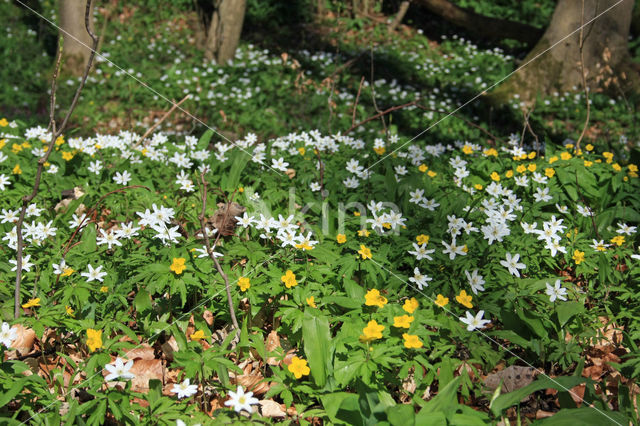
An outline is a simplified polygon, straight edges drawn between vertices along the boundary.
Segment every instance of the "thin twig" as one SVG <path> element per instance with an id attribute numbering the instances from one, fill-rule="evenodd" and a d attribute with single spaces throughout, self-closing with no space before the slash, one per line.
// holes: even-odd
<path id="1" fill-rule="evenodd" d="M 22 201 L 22 207 L 18 221 L 16 225 L 17 235 L 16 272 L 16 276 L 14 298 L 14 318 L 18 318 L 20 314 L 20 292 L 22 276 L 22 267 L 24 244 L 22 233 L 22 228 L 24 221 L 28 204 L 35 198 L 38 192 L 42 175 L 43 168 L 55 146 L 56 140 L 62 135 L 75 108 L 92 66 L 96 51 L 98 39 L 90 29 L 90 19 L 93 15 L 92 13 L 91 0 L 87 0 L 85 11 L 85 28 L 92 40 L 91 52 L 82 77 L 68 110 L 59 128 L 56 128 L 55 115 L 55 96 L 57 85 L 57 80 L 60 69 L 62 53 L 62 47 L 59 49 L 53 76 L 52 84 L 50 120 L 50 127 L 53 131 L 47 152 L 38 161 L 38 167 L 34 181 L 33 189 L 31 194 L 23 196 Z"/>
<path id="2" fill-rule="evenodd" d="M 205 215 L 207 200 L 207 184 L 204 176 L 204 172 L 201 173 L 202 195 L 202 206 L 199 218 L 206 249 L 209 256 L 214 263 L 219 274 L 221 275 L 225 282 L 225 286 L 231 319 L 236 332 L 241 331 L 237 321 L 230 289 L 230 285 L 228 277 L 221 267 L 211 248 L 205 222 Z M 216 240 L 216 245 L 221 231 L 218 231 L 218 236 Z M 224 215 L 228 214 L 229 207 L 227 204 L 227 210 Z"/>
<path id="3" fill-rule="evenodd" d="M 378 114 L 382 111 L 378 107 L 376 100 L 376 97 L 374 79 L 374 63 L 373 48 L 373 45 L 370 46 L 370 82 L 372 101 L 374 108 Z M 388 135 L 388 131 L 385 118 L 383 113 L 380 117 L 382 123 L 385 136 L 386 138 Z"/>
<path id="4" fill-rule="evenodd" d="M 352 128 L 355 124 L 355 123 L 357 108 L 358 103 L 362 88 L 365 78 L 366 77 L 362 76 L 361 79 L 358 89 L 357 95 L 355 101 L 353 108 L 352 117 Z"/>
<path id="5" fill-rule="evenodd" d="M 589 91 L 587 86 L 586 77 L 586 72 L 584 62 L 584 36 L 583 38 L 584 30 L 584 14 L 585 4 L 584 0 L 582 0 L 581 20 L 581 24 L 579 37 L 580 64 L 582 81 L 586 102 L 586 117 L 584 125 L 581 133 L 575 145 L 575 150 L 577 153 L 580 149 L 580 144 L 586 132 L 590 118 L 590 108 Z"/>
<path id="6" fill-rule="evenodd" d="M 177 103 L 173 103 L 172 107 L 155 123 L 146 131 L 140 139 L 140 141 L 144 141 L 166 118 L 179 106 L 184 102 L 192 96 L 188 93 L 184 98 Z"/>
<path id="7" fill-rule="evenodd" d="M 404 104 L 391 107 L 372 116 L 354 125 L 352 125 L 349 129 L 345 131 L 345 134 L 349 133 L 358 127 L 369 122 L 377 119 L 384 115 L 388 114 L 394 111 L 402 109 L 413 105 L 417 105 L 418 100 L 415 100 Z"/>

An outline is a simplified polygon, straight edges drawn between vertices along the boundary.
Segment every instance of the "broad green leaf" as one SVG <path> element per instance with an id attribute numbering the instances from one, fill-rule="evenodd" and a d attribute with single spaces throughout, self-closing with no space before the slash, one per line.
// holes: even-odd
<path id="1" fill-rule="evenodd" d="M 328 375 L 330 371 L 330 366 L 331 346 L 330 342 L 331 338 L 328 319 L 320 311 L 313 309 L 306 309 L 304 313 L 302 329 L 304 344 L 304 350 L 307 357 L 312 376 L 318 387 L 324 387 Z"/>
<path id="2" fill-rule="evenodd" d="M 560 301 L 559 303 L 556 303 L 556 310 L 558 317 L 559 322 L 561 327 L 562 327 L 574 316 L 581 313 L 585 310 L 584 306 L 581 302 L 573 301 L 564 302 Z"/>
<path id="3" fill-rule="evenodd" d="M 559 411 L 552 416 L 548 418 L 535 422 L 534 425 L 549 426 L 574 426 L 578 425 L 585 426 L 611 426 L 626 425 L 630 424 L 628 419 L 622 413 L 609 411 L 605 412 L 594 408 L 584 407 L 573 409 L 563 409 Z"/>

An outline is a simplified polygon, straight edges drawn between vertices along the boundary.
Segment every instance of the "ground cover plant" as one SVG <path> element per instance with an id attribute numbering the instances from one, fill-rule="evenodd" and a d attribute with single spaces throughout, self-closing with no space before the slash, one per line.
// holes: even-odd
<path id="1" fill-rule="evenodd" d="M 498 118 L 489 116 L 480 100 L 457 112 L 458 106 L 512 72 L 516 55 L 480 47 L 460 36 L 444 35 L 434 42 L 416 31 L 387 36 L 383 26 L 331 12 L 326 21 L 347 34 L 338 41 L 329 33 L 328 49 L 274 51 L 251 44 L 242 45 L 231 65 L 206 64 L 189 40 L 189 17 L 180 1 L 152 20 L 143 5 L 113 4 L 101 53 L 62 136 L 36 110 L 50 98 L 36 77 L 20 99 L 21 105 L 0 117 L 0 284 L 2 323 L 0 334 L 0 414 L 6 424 L 195 424 L 244 422 L 310 424 L 490 424 L 500 422 L 618 424 L 637 423 L 640 367 L 638 280 L 640 275 L 638 147 L 633 100 L 593 92 L 584 139 L 585 94 L 564 93 L 541 100 L 531 112 L 516 97 Z M 65 116 L 80 78 L 62 75 L 57 79 L 58 122 Z M 12 5 L 4 1 L 0 7 L 12 11 L 11 34 L 29 34 Z M 20 263 L 19 318 L 14 318 L 14 288 Z M 39 158 L 43 172 L 35 198 L 25 201 L 39 175 Z M 178 111 L 164 118 L 172 104 L 188 95 Z M 151 38 L 139 38 L 141 27 L 157 29 Z M 54 19 L 53 5 L 43 2 L 43 13 Z"/>

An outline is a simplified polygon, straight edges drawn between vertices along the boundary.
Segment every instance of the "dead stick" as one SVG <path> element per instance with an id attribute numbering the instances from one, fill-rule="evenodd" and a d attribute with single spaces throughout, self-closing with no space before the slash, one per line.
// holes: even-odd
<path id="1" fill-rule="evenodd" d="M 236 319 L 232 296 L 231 297 L 230 285 L 228 277 L 221 267 L 211 248 L 205 224 L 205 214 L 207 199 L 207 185 L 204 176 L 204 172 L 201 173 L 202 193 L 202 208 L 199 217 L 206 248 L 208 254 L 214 263 L 218 272 L 223 278 L 225 282 L 225 287 L 232 323 L 237 332 L 239 332 L 240 328 Z M 229 210 L 228 205 L 227 207 L 227 213 Z"/>
<path id="2" fill-rule="evenodd" d="M 353 108 L 352 117 L 352 128 L 355 124 L 355 123 L 357 107 L 363 84 L 365 78 L 366 77 L 362 76 L 359 86 L 357 94 Z"/>
<path id="3" fill-rule="evenodd" d="M 170 115 L 175 109 L 188 99 L 189 99 L 191 95 L 187 94 L 184 98 L 177 103 L 174 103 L 170 109 L 163 115 L 159 121 L 158 121 L 146 131 L 143 135 L 140 140 L 143 141 Z"/>

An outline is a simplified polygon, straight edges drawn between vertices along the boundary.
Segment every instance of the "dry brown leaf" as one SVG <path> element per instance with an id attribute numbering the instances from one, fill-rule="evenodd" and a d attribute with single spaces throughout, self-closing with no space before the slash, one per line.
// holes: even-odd
<path id="1" fill-rule="evenodd" d="M 259 400 L 260 408 L 263 417 L 277 418 L 281 418 L 286 417 L 287 413 L 284 410 L 284 406 L 278 403 L 271 399 L 266 400 Z"/>
<path id="2" fill-rule="evenodd" d="M 136 359 L 153 360 L 155 357 L 154 350 L 151 346 L 147 344 L 142 345 L 134 348 L 124 353 L 127 359 Z"/>
<path id="3" fill-rule="evenodd" d="M 207 324 L 207 325 L 212 326 L 214 322 L 215 318 L 215 317 L 211 311 L 207 310 L 205 310 L 203 314 L 203 318 Z"/>
<path id="4" fill-rule="evenodd" d="M 236 216 L 241 216 L 246 211 L 246 207 L 234 202 L 229 203 L 218 203 L 218 209 L 210 220 L 221 235 L 226 236 L 234 235 L 234 231 L 237 223 Z"/>
<path id="5" fill-rule="evenodd" d="M 164 377 L 162 361 L 159 359 L 153 359 L 149 360 L 145 359 L 140 359 L 135 361 L 130 371 L 136 377 L 131 380 L 131 389 L 134 391 L 146 393 L 149 388 L 149 380 L 154 379 L 162 381 Z"/>
<path id="6" fill-rule="evenodd" d="M 31 352 L 33 348 L 36 338 L 34 329 L 26 328 L 21 324 L 15 324 L 12 328 L 16 330 L 16 339 L 12 342 L 11 347 L 17 351 L 20 356 L 24 356 Z"/>
<path id="7" fill-rule="evenodd" d="M 272 352 L 279 348 L 281 348 L 280 339 L 276 331 L 272 330 L 267 337 L 265 341 L 265 348 L 268 353 Z M 267 357 L 266 363 L 270 365 L 279 365 L 280 362 L 277 357 Z"/>
<path id="8" fill-rule="evenodd" d="M 162 352 L 164 353 L 165 357 L 169 360 L 173 360 L 173 353 L 179 350 L 179 348 L 177 342 L 173 336 L 171 336 L 166 342 L 161 345 Z"/>
<path id="9" fill-rule="evenodd" d="M 499 385 L 501 381 L 503 383 L 501 391 L 504 393 L 508 393 L 521 388 L 533 382 L 534 379 L 538 373 L 534 368 L 513 365 L 500 371 L 488 375 L 484 380 L 484 384 L 493 392 Z"/>
<path id="10" fill-rule="evenodd" d="M 292 179 L 296 176 L 296 172 L 295 169 L 289 168 L 288 168 L 285 173 L 290 179 Z"/>

